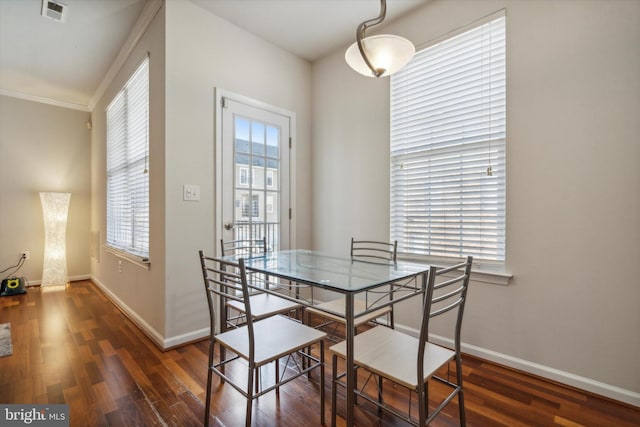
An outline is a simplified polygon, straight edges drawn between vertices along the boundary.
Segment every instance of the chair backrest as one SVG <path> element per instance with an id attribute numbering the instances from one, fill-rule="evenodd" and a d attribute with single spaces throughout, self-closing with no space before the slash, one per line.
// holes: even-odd
<path id="1" fill-rule="evenodd" d="M 353 238 L 351 240 L 351 258 L 354 260 L 373 262 L 396 262 L 397 250 L 397 241 L 392 242 L 388 242 L 368 240 L 357 240 Z"/>
<path id="2" fill-rule="evenodd" d="M 456 353 L 460 355 L 460 338 L 462 322 L 473 258 L 469 255 L 465 261 L 445 268 L 439 269 L 433 266 L 429 269 L 428 281 L 424 303 L 423 316 L 420 333 L 420 342 L 418 360 L 419 377 L 421 379 L 425 344 L 428 340 L 429 326 L 429 320 L 453 310 L 457 310 L 454 335 L 454 344 Z"/>
<path id="3" fill-rule="evenodd" d="M 266 237 L 255 239 L 242 239 L 225 241 L 221 238 L 221 252 L 223 256 L 231 255 L 235 255 L 249 257 L 261 255 L 267 252 Z"/>
<path id="4" fill-rule="evenodd" d="M 244 259 L 239 259 L 237 263 L 219 258 L 205 256 L 201 249 L 199 253 L 205 288 L 209 309 L 210 318 L 211 334 L 215 334 L 217 321 L 221 321 L 220 315 L 224 312 L 226 302 L 230 300 L 238 301 L 245 306 L 246 324 L 249 332 L 250 346 L 250 356 L 253 357 L 253 345 L 254 341 L 253 328 L 253 320 L 251 311 L 250 296 L 248 285 Z M 218 301 L 219 311 L 216 311 L 216 296 Z M 222 330 L 225 329 L 224 325 L 220 325 Z"/>

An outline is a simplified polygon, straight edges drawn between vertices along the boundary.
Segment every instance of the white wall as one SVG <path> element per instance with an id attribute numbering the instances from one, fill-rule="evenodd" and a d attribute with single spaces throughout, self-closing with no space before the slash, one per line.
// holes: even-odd
<path id="1" fill-rule="evenodd" d="M 310 99 L 310 64 L 205 11 L 190 1 L 166 1 L 166 145 L 165 210 L 166 218 L 166 335 L 169 340 L 180 341 L 207 334 L 209 324 L 198 254 L 199 248 L 212 255 L 220 237 L 215 235 L 214 88 L 224 89 L 295 113 L 297 125 L 295 147 L 296 185 L 298 189 L 294 207 L 297 227 L 295 231 L 298 245 L 306 246 L 310 244 Z M 182 188 L 184 184 L 200 185 L 200 202 L 182 201 Z"/>
<path id="2" fill-rule="evenodd" d="M 298 225 L 295 232 L 300 243 L 308 246 L 310 241 L 310 99 L 310 64 L 244 31 L 189 2 L 169 0 L 163 6 L 93 111 L 92 200 L 91 231 L 99 233 L 103 245 L 106 228 L 105 213 L 105 108 L 145 55 L 150 52 L 150 271 L 101 249 L 98 257 L 91 258 L 93 279 L 160 347 L 170 347 L 208 335 L 209 320 L 197 252 L 201 249 L 214 254 L 215 245 L 214 148 L 214 87 L 225 89 L 294 112 L 296 116 L 295 164 L 298 169 L 296 185 L 299 190 L 294 207 Z M 201 200 L 197 202 L 182 201 L 183 184 L 199 184 Z"/>
<path id="3" fill-rule="evenodd" d="M 164 9 L 162 7 L 92 111 L 93 122 L 91 168 L 91 232 L 100 234 L 99 257 L 91 257 L 92 278 L 110 297 L 118 305 L 159 345 L 163 347 L 166 338 L 165 321 L 165 224 L 164 204 L 165 112 L 164 107 L 165 85 Z M 150 149 L 149 158 L 150 200 L 150 270 L 146 269 L 106 251 L 104 247 L 106 232 L 106 107 L 120 90 L 148 53 L 150 60 L 149 66 L 150 90 L 149 133 Z"/>
<path id="4" fill-rule="evenodd" d="M 71 192 L 66 235 L 68 273 L 71 280 L 89 278 L 90 267 L 87 255 L 89 247 L 90 191 L 90 132 L 85 124 L 89 119 L 89 113 L 4 96 L 0 96 L 0 271 L 17 264 L 21 251 L 29 251 L 31 257 L 15 275 L 25 277 L 32 284 L 41 283 L 44 249 L 44 229 L 42 209 L 39 197 L 40 191 Z M 2 279 L 13 270 L 0 275 Z"/>
<path id="5" fill-rule="evenodd" d="M 476 282 L 471 285 L 463 329 L 466 351 L 635 404 L 640 406 L 640 309 L 640 282 L 634 268 L 640 261 L 640 81 L 640 1 L 547 1 L 437 0 L 390 25 L 385 31 L 402 35 L 420 45 L 505 7 L 507 12 L 507 269 L 513 276 L 508 287 Z M 347 253 L 349 236 L 388 238 L 389 192 L 389 81 L 363 78 L 345 65 L 342 49 L 313 64 L 312 94 L 313 110 L 313 249 Z M 415 328 L 419 314 L 417 308 L 399 313 L 398 322 Z M 451 337 L 440 324 L 435 333 Z"/>

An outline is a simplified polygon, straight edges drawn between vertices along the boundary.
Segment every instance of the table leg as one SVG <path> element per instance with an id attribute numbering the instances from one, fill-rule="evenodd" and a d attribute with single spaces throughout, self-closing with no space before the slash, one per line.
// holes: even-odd
<path id="1" fill-rule="evenodd" d="M 353 293 L 348 293 L 345 295 L 346 305 L 345 309 L 346 329 L 346 342 L 347 346 L 346 355 L 346 423 L 347 427 L 352 427 L 354 424 L 355 398 L 354 389 L 356 385 L 356 375 L 354 365 L 354 338 L 355 334 L 354 307 L 354 297 Z"/>

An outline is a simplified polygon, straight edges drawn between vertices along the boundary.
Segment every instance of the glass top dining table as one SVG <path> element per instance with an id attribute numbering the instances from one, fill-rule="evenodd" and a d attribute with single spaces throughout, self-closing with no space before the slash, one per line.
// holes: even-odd
<path id="1" fill-rule="evenodd" d="M 353 345 L 355 330 L 354 295 L 386 286 L 391 288 L 390 295 L 398 291 L 400 296 L 391 296 L 383 301 L 378 301 L 370 311 L 394 304 L 425 293 L 429 265 L 406 262 L 397 262 L 388 264 L 356 261 L 347 256 L 336 256 L 324 253 L 300 249 L 269 252 L 263 255 L 243 259 L 248 270 L 257 272 L 317 288 L 325 289 L 343 294 L 345 298 L 346 347 L 346 379 L 347 391 L 346 426 L 354 426 L 354 417 L 356 377 L 353 358 Z M 307 301 L 295 299 L 303 304 L 311 304 Z M 240 257 L 227 256 L 227 259 Z M 275 292 L 267 289 L 266 292 Z M 414 285 L 408 286 L 410 282 Z"/>
<path id="2" fill-rule="evenodd" d="M 333 256 L 326 253 L 297 249 L 271 252 L 264 255 L 245 259 L 247 269 L 260 272 L 316 287 L 324 288 L 341 293 L 356 293 L 375 288 L 380 286 L 416 276 L 428 270 L 429 266 L 407 262 L 383 263 L 356 261 L 348 257 Z"/>

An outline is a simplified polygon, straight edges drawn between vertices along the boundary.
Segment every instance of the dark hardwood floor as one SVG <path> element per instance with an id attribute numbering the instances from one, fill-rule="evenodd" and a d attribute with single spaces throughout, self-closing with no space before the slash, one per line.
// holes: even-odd
<path id="1" fill-rule="evenodd" d="M 78 281 L 61 290 L 52 291 L 29 287 L 27 294 L 0 298 L 0 323 L 11 322 L 13 356 L 0 358 L 0 403 L 44 404 L 65 403 L 69 405 L 71 426 L 202 426 L 207 366 L 207 340 L 164 352 L 159 351 L 90 281 Z M 640 410 L 468 356 L 464 363 L 465 390 L 468 426 L 640 426 Z M 274 392 L 263 396 L 254 405 L 254 426 L 297 426 L 318 425 L 320 408 L 318 383 L 314 376 L 311 381 L 300 378 L 284 386 L 278 400 Z M 243 424 L 244 401 L 240 394 L 227 385 L 215 387 L 212 403 L 212 426 L 238 426 Z M 367 411 L 367 404 L 361 404 L 356 411 L 357 424 L 364 426 L 402 426 L 406 424 L 386 416 L 381 419 Z M 454 400 L 432 426 L 458 426 L 457 404 Z M 338 405 L 339 413 L 344 413 L 344 393 L 339 391 Z M 441 393 L 434 385 L 430 390 L 434 399 Z M 392 402 L 401 402 L 405 395 L 397 388 L 398 398 Z M 325 411 L 329 423 L 330 407 L 328 399 Z M 329 400 L 330 384 L 327 380 L 326 389 Z M 328 368 L 325 377 L 331 378 Z M 339 417 L 339 426 L 345 421 Z"/>

